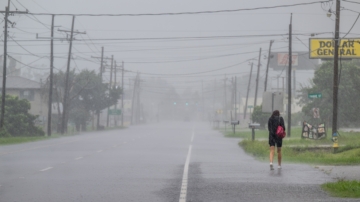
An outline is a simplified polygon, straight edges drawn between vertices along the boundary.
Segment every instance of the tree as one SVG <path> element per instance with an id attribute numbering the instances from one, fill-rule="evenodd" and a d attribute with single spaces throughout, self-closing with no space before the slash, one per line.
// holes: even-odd
<path id="1" fill-rule="evenodd" d="M 318 121 L 327 123 L 329 125 L 331 124 L 332 116 L 333 86 L 333 62 L 327 62 L 322 64 L 318 70 L 315 73 L 311 86 L 301 88 L 300 102 L 298 103 L 304 106 L 302 110 L 307 116 L 312 117 L 308 122 L 317 123 Z M 358 60 L 353 60 L 355 61 L 340 62 L 340 67 L 338 101 L 338 122 L 339 126 L 345 126 L 360 123 L 360 108 L 354 106 L 358 106 L 360 91 L 360 66 Z M 320 119 L 314 119 L 312 115 L 312 108 L 320 108 Z M 311 99 L 307 98 L 309 93 L 322 93 L 322 98 Z"/>
<path id="2" fill-rule="evenodd" d="M 35 121 L 39 117 L 28 113 L 31 106 L 29 101 L 25 99 L 18 100 L 18 97 L 12 96 L 7 94 L 5 98 L 6 102 L 5 111 L 4 124 L 4 128 L 1 132 L 1 136 L 44 136 L 45 134 L 43 130 L 39 127 L 35 125 Z"/>
<path id="3" fill-rule="evenodd" d="M 71 120 L 75 123 L 78 129 L 80 123 L 85 128 L 86 121 L 88 121 L 90 116 L 90 112 L 98 112 L 117 103 L 119 98 L 122 93 L 122 89 L 115 86 L 109 88 L 109 85 L 102 83 L 100 77 L 94 71 L 84 70 L 76 75 L 74 80 L 74 84 L 71 93 L 71 109 L 73 109 L 70 114 Z"/>
<path id="4" fill-rule="evenodd" d="M 81 124 L 85 130 L 86 123 L 90 117 L 90 112 L 98 112 L 117 103 L 117 101 L 120 97 L 123 89 L 116 87 L 109 88 L 109 85 L 101 82 L 100 76 L 93 71 L 86 70 L 82 70 L 80 73 L 76 74 L 74 70 L 69 73 L 69 89 L 68 113 L 65 112 L 66 120 L 65 126 L 67 126 L 68 119 L 75 123 L 77 129 L 80 129 Z M 61 71 L 54 75 L 54 84 L 56 91 L 53 96 L 53 101 L 59 103 L 63 103 L 63 99 L 65 84 L 65 73 Z M 45 86 L 46 89 L 48 89 L 48 82 Z M 64 113 L 61 115 L 64 116 Z"/>
<path id="5" fill-rule="evenodd" d="M 253 122 L 255 122 L 259 123 L 261 127 L 265 127 L 265 123 L 266 125 L 268 120 L 271 115 L 272 114 L 268 113 L 262 112 L 262 106 L 256 106 L 255 105 L 254 110 L 252 114 L 252 118 Z"/>

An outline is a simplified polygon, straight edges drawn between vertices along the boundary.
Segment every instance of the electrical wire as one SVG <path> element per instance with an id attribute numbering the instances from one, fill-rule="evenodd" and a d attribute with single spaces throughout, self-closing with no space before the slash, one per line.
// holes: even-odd
<path id="1" fill-rule="evenodd" d="M 254 58 L 248 59 L 242 62 L 228 66 L 213 70 L 206 71 L 200 72 L 189 73 L 183 74 L 160 74 L 146 73 L 142 72 L 140 73 L 146 75 L 150 75 L 167 76 L 172 76 L 170 75 L 174 76 L 174 75 L 178 76 L 182 76 L 193 75 L 207 73 L 221 70 L 229 68 L 234 67 L 247 62 L 251 60 L 256 58 L 255 56 Z M 126 70 L 126 72 L 132 72 L 136 73 L 134 71 Z"/>
<path id="2" fill-rule="evenodd" d="M 185 12 L 176 12 L 170 13 L 172 12 L 164 13 L 152 13 L 132 14 L 63 14 L 56 14 L 54 15 L 71 16 L 106 16 L 110 17 L 123 16 L 127 16 L 131 17 L 138 16 L 154 16 L 175 15 L 187 15 L 206 14 L 223 13 L 236 12 L 245 11 L 262 10 L 266 9 L 285 8 L 299 6 L 303 6 L 308 5 L 325 3 L 332 2 L 332 0 L 329 0 L 325 1 L 319 1 L 303 3 L 292 4 L 284 5 L 269 6 L 252 8 L 233 9 L 225 10 L 221 10 L 205 11 Z M 35 15 L 52 15 L 54 14 L 48 13 L 30 13 L 28 14 Z"/>
<path id="3" fill-rule="evenodd" d="M 343 1 L 356 4 L 360 4 L 359 2 L 356 2 L 347 0 L 343 0 Z"/>
<path id="4" fill-rule="evenodd" d="M 357 22 L 360 16 L 360 13 L 359 13 L 355 21 L 350 29 L 345 35 L 345 36 L 341 38 L 345 38 L 351 31 Z"/>

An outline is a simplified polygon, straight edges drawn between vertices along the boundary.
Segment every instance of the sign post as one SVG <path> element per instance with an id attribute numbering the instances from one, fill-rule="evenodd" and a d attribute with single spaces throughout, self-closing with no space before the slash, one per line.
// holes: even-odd
<path id="1" fill-rule="evenodd" d="M 109 109 L 108 112 L 108 114 L 113 116 L 120 115 L 121 115 L 121 109 Z"/>
<path id="2" fill-rule="evenodd" d="M 313 98 L 322 98 L 322 93 L 309 93 L 308 96 L 308 98 L 312 99 Z"/>

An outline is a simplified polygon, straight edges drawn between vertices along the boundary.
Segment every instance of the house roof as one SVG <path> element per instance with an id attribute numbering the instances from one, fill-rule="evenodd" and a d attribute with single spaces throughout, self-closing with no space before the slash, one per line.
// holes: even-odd
<path id="1" fill-rule="evenodd" d="M 23 77 L 17 76 L 7 76 L 6 81 L 6 88 L 9 89 L 40 89 L 41 87 L 41 83 Z M 3 79 L 0 76 L 0 88 L 2 88 Z"/>

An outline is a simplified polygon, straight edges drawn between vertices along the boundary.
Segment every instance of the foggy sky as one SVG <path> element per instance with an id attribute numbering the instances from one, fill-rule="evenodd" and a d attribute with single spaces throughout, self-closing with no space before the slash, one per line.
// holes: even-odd
<path id="1" fill-rule="evenodd" d="M 189 87 L 197 88 L 201 87 L 201 80 L 206 85 L 212 83 L 214 79 L 223 79 L 225 74 L 229 77 L 236 75 L 240 77 L 249 73 L 250 69 L 249 64 L 246 60 L 253 58 L 257 60 L 260 47 L 262 49 L 260 78 L 264 78 L 267 52 L 270 40 L 275 40 L 273 51 L 288 51 L 288 36 L 268 36 L 266 37 L 254 37 L 202 40 L 176 40 L 96 41 L 74 41 L 73 50 L 74 61 L 71 61 L 71 68 L 75 68 L 79 71 L 85 68 L 98 71 L 100 64 L 99 60 L 91 58 L 91 56 L 100 57 L 101 46 L 105 46 L 105 57 L 113 55 L 118 64 L 124 61 L 126 70 L 143 73 L 141 78 L 156 77 L 170 79 L 174 86 L 180 89 Z M 315 4 L 306 6 L 212 14 L 161 16 L 120 17 L 76 17 L 75 24 L 75 30 L 86 31 L 87 35 L 77 35 L 75 39 L 109 39 L 186 37 L 249 35 L 287 34 L 290 21 L 290 13 L 293 13 L 293 34 L 306 34 L 293 36 L 293 52 L 307 50 L 309 34 L 328 32 L 317 37 L 332 37 L 335 29 L 334 15 L 330 18 L 326 17 L 326 12 L 331 6 L 327 5 Z M 12 0 L 11 9 L 28 10 L 33 13 L 106 14 L 133 13 L 159 13 L 250 8 L 310 2 L 315 0 L 241 0 L 183 0 L 179 1 L 157 0 L 133 0 L 129 1 L 115 0 L 50 0 Z M 12 56 L 21 56 L 21 61 L 32 66 L 50 65 L 48 58 L 38 60 L 40 56 L 50 56 L 50 42 L 30 41 L 32 42 L 20 41 L 27 39 L 35 40 L 38 32 L 40 37 L 50 37 L 51 16 L 34 16 L 16 15 L 9 17 L 9 21 L 16 22 L 15 28 L 9 28 L 9 35 L 20 44 L 23 48 L 19 46 L 9 38 L 8 49 L 8 54 Z M 66 69 L 68 46 L 68 42 L 59 42 L 55 43 L 55 67 L 57 71 Z M 347 33 L 358 15 L 344 9 L 341 14 L 341 32 Z M 56 28 L 71 30 L 71 16 L 55 16 L 55 22 Z M 205 74 L 199 74 L 188 76 L 147 75 L 147 73 L 156 74 L 184 74 L 215 70 L 221 68 L 234 65 L 243 62 L 243 64 Z M 305 83 L 313 76 L 313 71 L 297 72 L 297 83 Z M 360 5 L 342 2 L 342 7 L 360 12 Z M 360 26 L 356 26 L 347 37 L 357 37 L 360 33 Z M 0 10 L 5 10 L 6 0 L 1 0 L 0 5 Z M 280 72 L 270 71 L 270 77 L 279 76 Z M 63 33 L 56 31 L 55 37 L 65 37 Z M 134 77 L 135 73 L 127 73 L 125 79 Z M 3 54 L 3 43 L 1 47 L 0 54 Z M 335 4 L 330 8 L 335 11 Z M 5 23 L 1 20 L 1 28 Z M 286 76 L 284 71 L 280 76 Z M 276 86 L 276 80 L 271 85 Z"/>

